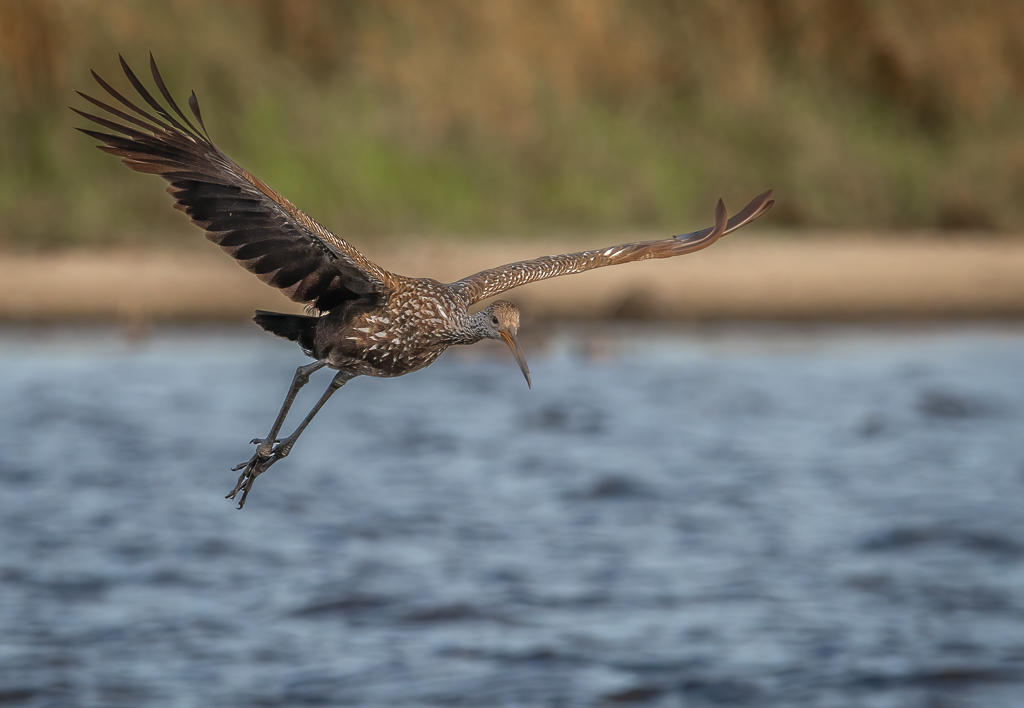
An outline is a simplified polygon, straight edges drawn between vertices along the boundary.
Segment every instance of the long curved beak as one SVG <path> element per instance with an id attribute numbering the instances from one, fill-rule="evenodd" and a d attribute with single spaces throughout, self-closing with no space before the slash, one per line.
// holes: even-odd
<path id="1" fill-rule="evenodd" d="M 513 328 L 499 330 L 500 337 L 508 346 L 512 352 L 530 388 L 532 389 L 532 384 L 529 369 L 523 352 L 516 337 L 516 330 Z"/>

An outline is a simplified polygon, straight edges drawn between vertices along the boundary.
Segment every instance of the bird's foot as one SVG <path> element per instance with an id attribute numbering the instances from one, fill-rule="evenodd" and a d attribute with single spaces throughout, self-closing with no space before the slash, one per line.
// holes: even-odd
<path id="1" fill-rule="evenodd" d="M 262 439 L 254 439 L 251 443 L 260 445 L 249 460 L 233 467 L 232 471 L 242 470 L 235 487 L 225 498 L 234 499 L 238 493 L 243 492 L 237 508 L 243 508 L 248 494 L 251 489 L 256 477 L 267 471 L 274 463 L 288 455 L 290 451 L 294 441 L 287 438 L 283 440 L 276 440 L 272 442 Z"/>

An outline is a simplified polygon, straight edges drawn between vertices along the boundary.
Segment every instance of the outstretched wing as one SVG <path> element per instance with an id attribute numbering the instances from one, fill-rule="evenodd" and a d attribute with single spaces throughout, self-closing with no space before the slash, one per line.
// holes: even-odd
<path id="1" fill-rule="evenodd" d="M 559 276 L 578 273 L 600 267 L 656 258 L 666 258 L 690 253 L 707 247 L 723 236 L 758 218 L 774 205 L 770 190 L 753 199 L 744 209 L 728 220 L 723 202 L 719 200 L 716 210 L 716 225 L 699 231 L 666 239 L 628 243 L 601 249 L 567 254 L 547 256 L 531 260 L 517 262 L 482 271 L 451 284 L 471 304 L 531 282 Z"/>
<path id="2" fill-rule="evenodd" d="M 175 206 L 206 232 L 208 237 L 246 269 L 293 300 L 323 312 L 352 299 L 384 297 L 391 290 L 394 276 L 372 263 L 349 243 L 330 232 L 223 154 L 208 137 L 194 92 L 188 102 L 201 131 L 181 112 L 165 85 L 151 54 L 150 67 L 155 82 L 173 115 L 150 94 L 121 57 L 122 68 L 134 88 L 157 115 L 141 109 L 92 72 L 99 85 L 130 113 L 79 92 L 82 97 L 117 120 L 71 109 L 113 133 L 77 129 L 103 143 L 97 147 L 120 158 L 132 170 L 160 175 L 170 183 L 167 191 L 176 199 Z"/>

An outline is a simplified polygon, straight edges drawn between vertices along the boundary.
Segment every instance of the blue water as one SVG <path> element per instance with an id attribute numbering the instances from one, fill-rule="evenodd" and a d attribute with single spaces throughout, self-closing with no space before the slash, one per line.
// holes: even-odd
<path id="1" fill-rule="evenodd" d="M 229 469 L 252 454 L 248 439 L 266 434 L 301 355 L 294 346 L 242 327 L 158 330 L 140 342 L 103 330 L 0 330 L 0 706 L 670 706 L 1018 708 L 1024 704 L 1024 328 L 754 328 L 553 330 L 524 343 L 533 373 L 532 392 L 501 345 L 452 351 L 426 371 L 395 380 L 356 379 L 334 396 L 286 459 L 257 481 L 244 511 L 223 498 L 238 476 Z M 321 371 L 294 409 L 303 414 L 331 378 Z"/>

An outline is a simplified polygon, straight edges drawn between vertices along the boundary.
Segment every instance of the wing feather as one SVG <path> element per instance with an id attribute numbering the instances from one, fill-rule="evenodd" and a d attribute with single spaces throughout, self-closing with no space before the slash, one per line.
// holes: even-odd
<path id="1" fill-rule="evenodd" d="M 699 231 L 666 239 L 628 243 L 595 250 L 549 256 L 512 263 L 479 272 L 451 284 L 469 304 L 493 297 L 508 290 L 539 280 L 587 271 L 595 268 L 655 258 L 666 258 L 694 252 L 707 247 L 723 236 L 751 222 L 767 211 L 774 203 L 770 190 L 755 198 L 732 218 L 728 220 L 724 205 L 721 200 L 717 204 L 715 225 Z"/>
<path id="2" fill-rule="evenodd" d="M 194 92 L 187 101 L 199 128 L 187 117 L 174 100 L 150 54 L 152 78 L 169 109 L 160 103 L 120 56 L 121 67 L 136 92 L 152 112 L 135 104 L 92 71 L 99 86 L 123 109 L 79 92 L 84 99 L 107 115 L 98 115 L 72 108 L 76 113 L 111 133 L 82 128 L 77 129 L 101 142 L 99 149 L 119 157 L 126 166 L 138 172 L 158 174 L 169 182 L 168 191 L 175 200 L 175 207 L 188 215 L 211 239 L 244 268 L 295 301 L 324 312 L 350 300 L 385 298 L 395 284 L 395 276 L 374 264 L 349 243 L 333 234 L 223 154 L 209 139 Z"/>

